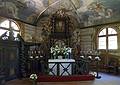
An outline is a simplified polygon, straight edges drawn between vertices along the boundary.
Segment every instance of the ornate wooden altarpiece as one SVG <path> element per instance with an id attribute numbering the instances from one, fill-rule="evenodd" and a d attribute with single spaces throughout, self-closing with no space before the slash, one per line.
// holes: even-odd
<path id="1" fill-rule="evenodd" d="M 55 45 L 57 43 L 61 44 L 65 44 L 66 46 L 70 46 L 70 39 L 71 35 L 70 31 L 69 27 L 70 29 L 70 18 L 68 14 L 66 14 L 66 10 L 64 9 L 59 9 L 57 12 L 52 15 L 50 23 L 51 23 L 51 28 L 50 43 L 50 47 Z"/>

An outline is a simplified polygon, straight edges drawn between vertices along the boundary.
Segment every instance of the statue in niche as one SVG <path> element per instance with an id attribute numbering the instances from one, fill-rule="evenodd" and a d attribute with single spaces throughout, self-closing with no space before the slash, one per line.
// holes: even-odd
<path id="1" fill-rule="evenodd" d="M 66 14 L 66 9 L 60 9 L 54 14 L 53 15 L 51 19 L 51 23 L 53 30 L 53 32 L 58 32 L 65 33 L 68 28 L 69 30 L 69 15 Z"/>
<path id="2" fill-rule="evenodd" d="M 57 40 L 55 43 L 55 45 L 59 45 L 57 46 L 61 48 L 63 47 L 65 46 L 65 45 L 64 41 L 60 40 Z"/>
<path id="3" fill-rule="evenodd" d="M 64 25 L 63 21 L 58 21 L 56 24 L 56 32 L 64 32 Z"/>

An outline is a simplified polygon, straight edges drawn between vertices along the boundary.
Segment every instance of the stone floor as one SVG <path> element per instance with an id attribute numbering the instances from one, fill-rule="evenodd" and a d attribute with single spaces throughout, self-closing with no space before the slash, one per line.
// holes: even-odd
<path id="1" fill-rule="evenodd" d="M 107 74 L 101 73 L 100 76 L 101 74 L 101 79 L 96 79 L 93 81 L 78 81 L 64 82 L 38 82 L 37 85 L 120 85 L 120 76 L 109 75 Z M 32 82 L 28 79 L 24 79 L 20 80 L 14 80 L 7 82 L 6 81 L 6 85 L 32 85 Z"/>

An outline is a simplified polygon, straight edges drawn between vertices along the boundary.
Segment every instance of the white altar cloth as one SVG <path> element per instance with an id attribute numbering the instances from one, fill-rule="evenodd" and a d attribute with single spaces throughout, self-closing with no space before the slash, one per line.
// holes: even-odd
<path id="1" fill-rule="evenodd" d="M 48 61 L 49 64 L 48 64 L 49 66 L 48 66 L 50 70 L 52 68 L 52 72 L 49 72 L 49 75 L 58 75 L 58 76 L 61 76 L 61 75 L 64 76 L 64 75 L 71 75 L 72 74 L 72 64 L 69 63 L 72 63 L 76 61 L 74 59 L 50 59 Z M 61 62 L 61 64 L 59 64 L 59 67 L 57 68 L 57 65 L 55 65 L 56 62 L 60 63 Z M 65 68 L 67 68 L 67 71 L 64 71 Z M 58 69 L 60 70 L 58 71 Z M 64 68 L 63 68 L 64 65 Z M 58 72 L 60 72 L 58 73 Z M 70 65 L 69 64 L 70 64 Z M 53 66 L 54 66 L 54 67 Z M 53 67 L 53 68 L 52 67 Z M 53 74 L 54 73 L 54 74 Z"/>

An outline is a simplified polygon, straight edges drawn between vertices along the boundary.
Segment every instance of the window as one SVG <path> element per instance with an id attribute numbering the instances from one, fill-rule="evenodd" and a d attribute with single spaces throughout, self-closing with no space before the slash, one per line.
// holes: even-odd
<path id="1" fill-rule="evenodd" d="M 15 38 L 16 38 L 18 33 L 20 32 L 19 29 L 18 25 L 12 20 L 6 20 L 0 23 L 0 36 L 4 35 L 9 36 L 10 34 L 11 31 L 14 37 Z"/>
<path id="2" fill-rule="evenodd" d="M 118 48 L 117 37 L 117 33 L 115 29 L 111 28 L 103 28 L 105 29 L 101 30 L 98 36 L 98 49 L 109 49 L 107 50 L 117 49 Z"/>

